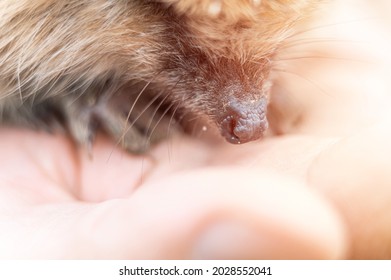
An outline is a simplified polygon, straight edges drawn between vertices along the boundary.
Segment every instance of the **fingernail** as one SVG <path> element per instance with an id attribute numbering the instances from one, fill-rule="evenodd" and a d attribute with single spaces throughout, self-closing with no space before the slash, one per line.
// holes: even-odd
<path id="1" fill-rule="evenodd" d="M 193 259 L 322 259 L 329 258 L 329 254 L 324 249 L 324 244 L 318 245 L 319 241 L 307 236 L 303 230 L 303 235 L 298 236 L 289 231 L 280 227 L 265 227 L 261 228 L 259 225 L 251 224 L 247 224 L 241 221 L 226 220 L 220 221 L 207 227 L 200 235 L 195 243 L 190 257 Z"/>
<path id="2" fill-rule="evenodd" d="M 192 256 L 193 259 L 250 259 L 261 258 L 263 254 L 268 252 L 262 252 L 262 243 L 267 242 L 256 230 L 243 223 L 236 221 L 221 221 L 209 226 L 200 236 L 193 247 Z"/>

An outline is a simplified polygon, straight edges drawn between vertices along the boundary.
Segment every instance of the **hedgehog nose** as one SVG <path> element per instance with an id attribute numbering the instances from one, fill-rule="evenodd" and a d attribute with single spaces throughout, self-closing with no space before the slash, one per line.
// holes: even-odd
<path id="1" fill-rule="evenodd" d="M 264 97 L 259 100 L 245 101 L 232 100 L 229 102 L 221 116 L 220 121 L 221 134 L 225 137 L 228 142 L 235 144 L 240 144 L 256 140 L 262 137 L 268 127 L 268 122 L 266 117 L 267 101 Z"/>

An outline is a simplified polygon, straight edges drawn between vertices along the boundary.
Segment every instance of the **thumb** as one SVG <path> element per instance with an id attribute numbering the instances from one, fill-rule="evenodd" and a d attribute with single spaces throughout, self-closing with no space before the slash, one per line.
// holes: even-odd
<path id="1" fill-rule="evenodd" d="M 84 236 L 90 234 L 85 243 L 86 254 L 94 253 L 95 257 L 114 258 L 169 259 L 248 259 L 252 258 L 257 259 L 333 259 L 343 257 L 345 252 L 344 229 L 339 217 L 331 206 L 324 200 L 305 186 L 291 180 L 257 172 L 225 168 L 219 169 L 206 169 L 185 173 L 143 186 L 130 199 L 116 200 L 100 204 L 82 219 Z"/>

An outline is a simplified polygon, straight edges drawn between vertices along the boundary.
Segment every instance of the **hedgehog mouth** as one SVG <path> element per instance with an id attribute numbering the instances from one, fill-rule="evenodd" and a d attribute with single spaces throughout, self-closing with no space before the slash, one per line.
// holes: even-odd
<path id="1" fill-rule="evenodd" d="M 259 117 L 255 122 L 253 118 L 250 122 L 248 119 L 237 119 L 232 116 L 228 116 L 220 123 L 221 134 L 229 143 L 234 144 L 242 144 L 260 139 L 263 137 L 268 127 L 268 122 L 266 117 Z"/>
<path id="2" fill-rule="evenodd" d="M 263 137 L 268 127 L 268 121 L 266 116 L 267 104 L 266 98 L 262 98 L 257 101 L 245 102 L 236 100 L 232 100 L 221 114 L 217 124 L 219 126 L 221 134 L 229 143 L 236 144 L 241 144 L 257 140 Z"/>

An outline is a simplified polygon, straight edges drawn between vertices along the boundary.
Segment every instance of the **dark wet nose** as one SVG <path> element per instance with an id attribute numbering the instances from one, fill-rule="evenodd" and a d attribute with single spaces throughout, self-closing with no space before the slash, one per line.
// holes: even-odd
<path id="1" fill-rule="evenodd" d="M 244 101 L 234 100 L 229 102 L 221 116 L 220 123 L 221 132 L 228 142 L 235 144 L 240 144 L 256 140 L 262 137 L 268 127 L 268 122 L 266 117 L 267 101 L 264 97 L 259 100 Z"/>

